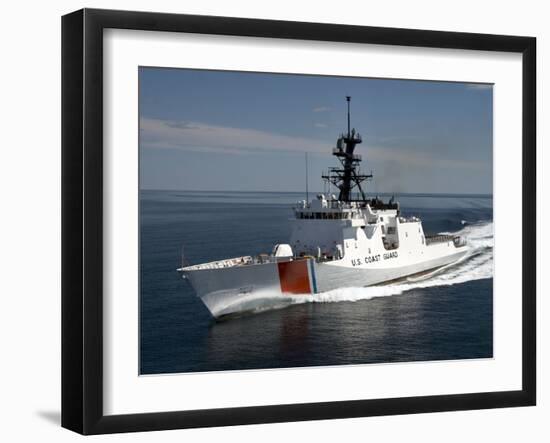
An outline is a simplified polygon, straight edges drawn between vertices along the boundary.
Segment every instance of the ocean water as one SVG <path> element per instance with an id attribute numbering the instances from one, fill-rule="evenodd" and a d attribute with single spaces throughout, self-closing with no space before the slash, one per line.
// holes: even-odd
<path id="1" fill-rule="evenodd" d="M 180 265 L 183 246 L 186 259 L 192 264 L 223 258 L 269 252 L 274 244 L 287 242 L 290 234 L 293 203 L 304 198 L 302 193 L 212 192 L 176 191 L 140 191 L 140 374 L 152 374 L 294 367 L 458 359 L 491 358 L 493 353 L 493 237 L 491 196 L 470 196 L 411 194 L 397 196 L 403 214 L 421 216 L 426 234 L 461 233 L 468 238 L 473 251 L 459 263 L 421 277 L 411 278 L 396 284 L 364 288 L 344 288 L 322 294 L 274 300 L 269 298 L 258 312 L 215 322 L 187 282 L 175 271 Z"/>

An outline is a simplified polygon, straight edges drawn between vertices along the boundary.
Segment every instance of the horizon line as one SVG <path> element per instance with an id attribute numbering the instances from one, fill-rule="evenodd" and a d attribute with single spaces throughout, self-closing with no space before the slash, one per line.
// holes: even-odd
<path id="1" fill-rule="evenodd" d="M 277 193 L 281 194 L 286 193 L 301 194 L 305 194 L 304 190 L 298 191 L 280 191 L 282 190 L 267 191 L 263 190 L 257 191 L 226 189 L 225 190 L 219 189 L 173 189 L 157 188 L 153 189 L 145 188 L 140 188 L 138 192 L 145 191 L 176 192 L 187 192 L 210 193 L 214 192 L 227 193 L 268 193 L 273 194 Z M 493 193 L 470 193 L 448 192 L 416 192 L 412 191 L 406 192 L 368 192 L 367 190 L 366 194 L 373 195 L 430 195 L 453 196 L 480 197 L 493 197 Z M 310 191 L 309 194 L 316 195 L 324 193 L 319 191 Z"/>

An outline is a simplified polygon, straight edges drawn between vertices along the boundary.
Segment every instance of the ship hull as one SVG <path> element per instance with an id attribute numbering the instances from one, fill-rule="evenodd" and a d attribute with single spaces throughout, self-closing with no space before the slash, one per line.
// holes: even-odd
<path id="1" fill-rule="evenodd" d="M 466 253 L 466 248 L 462 248 L 452 254 L 425 260 L 405 265 L 393 267 L 367 268 L 352 268 L 341 266 L 335 266 L 328 263 L 322 263 L 318 265 L 318 274 L 317 278 L 322 292 L 328 291 L 344 287 L 356 287 L 369 286 L 391 282 L 399 279 L 437 269 L 448 265 L 454 263 L 463 258 Z"/>
<path id="2" fill-rule="evenodd" d="M 255 265 L 217 269 L 211 269 L 195 270 L 187 272 L 183 271 L 183 275 L 189 282 L 197 295 L 215 318 L 232 313 L 253 310 L 257 307 L 253 300 L 260 298 L 261 294 L 280 294 L 280 283 L 276 263 L 267 263 Z"/>
<path id="3" fill-rule="evenodd" d="M 442 254 L 436 254 L 429 258 L 406 263 L 400 260 L 375 266 L 353 267 L 343 260 L 318 263 L 311 258 L 276 263 L 275 262 L 217 269 L 182 270 L 182 274 L 190 283 L 196 293 L 214 317 L 218 318 L 226 315 L 255 310 L 268 306 L 283 305 L 288 296 L 312 295 L 345 287 L 363 287 L 386 283 L 413 275 L 437 269 L 456 262 L 465 256 L 468 251 L 468 247 L 460 247 Z"/>

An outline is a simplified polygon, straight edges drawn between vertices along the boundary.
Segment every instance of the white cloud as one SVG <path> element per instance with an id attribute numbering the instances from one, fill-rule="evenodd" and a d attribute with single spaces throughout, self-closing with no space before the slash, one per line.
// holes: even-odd
<path id="1" fill-rule="evenodd" d="M 229 154 L 242 154 L 254 151 L 295 151 L 325 153 L 329 149 L 325 142 L 307 138 L 290 136 L 252 129 L 220 126 L 197 122 L 183 121 L 176 121 L 142 118 L 140 122 L 140 131 L 141 143 L 143 147 L 177 149 L 205 152 L 221 152 Z"/>
<path id="2" fill-rule="evenodd" d="M 325 106 L 321 106 L 317 107 L 314 107 L 312 111 L 316 113 L 325 112 L 329 111 L 332 108 Z"/>
<path id="3" fill-rule="evenodd" d="M 264 153 L 276 151 L 291 152 L 306 152 L 330 155 L 333 141 L 329 140 L 319 140 L 302 137 L 296 137 L 252 129 L 221 126 L 198 122 L 186 121 L 174 121 L 145 118 L 141 118 L 140 123 L 140 142 L 142 147 L 151 148 L 178 149 L 206 153 L 219 153 L 239 155 L 254 153 Z M 413 145 L 419 141 L 411 140 L 411 145 L 404 149 L 399 149 L 368 144 L 357 150 L 369 162 L 392 164 L 397 167 L 402 166 L 406 169 L 411 167 L 432 167 L 463 168 L 471 170 L 483 170 L 484 166 L 481 162 L 453 160 L 444 158 L 434 158 L 433 154 L 422 150 Z"/>

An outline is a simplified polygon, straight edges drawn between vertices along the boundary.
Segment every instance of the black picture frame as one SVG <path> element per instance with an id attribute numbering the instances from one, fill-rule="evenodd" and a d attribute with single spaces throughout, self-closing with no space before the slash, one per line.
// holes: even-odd
<path id="1" fill-rule="evenodd" d="M 83 9 L 64 16 L 62 20 L 62 426 L 82 434 L 93 434 L 327 419 L 536 405 L 536 84 L 536 38 L 525 37 L 310 23 L 158 13 Z M 522 167 L 523 227 L 522 279 L 522 390 L 513 391 L 363 400 L 183 411 L 106 416 L 103 412 L 102 270 L 103 262 L 103 143 L 103 30 L 108 28 L 292 39 L 509 52 L 522 54 L 523 77 L 522 120 Z"/>

